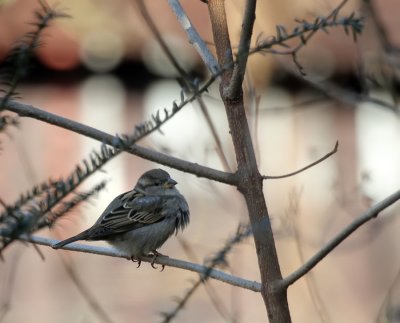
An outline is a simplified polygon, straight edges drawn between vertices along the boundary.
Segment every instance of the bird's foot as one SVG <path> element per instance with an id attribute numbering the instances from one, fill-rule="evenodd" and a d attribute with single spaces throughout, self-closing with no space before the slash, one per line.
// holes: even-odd
<path id="1" fill-rule="evenodd" d="M 131 256 L 130 259 L 132 262 L 137 262 L 138 264 L 137 268 L 139 268 L 141 264 L 141 259 L 140 258 L 136 258 L 133 256 Z"/>
<path id="2" fill-rule="evenodd" d="M 162 256 L 169 257 L 167 256 L 162 254 L 155 250 L 153 251 L 152 252 L 152 257 L 153 255 L 151 262 L 151 266 L 155 269 L 159 268 L 155 266 L 155 261 L 158 256 Z M 160 271 L 161 273 L 164 269 L 165 267 L 166 266 L 162 264 L 161 267 L 162 265 L 162 267 Z"/>

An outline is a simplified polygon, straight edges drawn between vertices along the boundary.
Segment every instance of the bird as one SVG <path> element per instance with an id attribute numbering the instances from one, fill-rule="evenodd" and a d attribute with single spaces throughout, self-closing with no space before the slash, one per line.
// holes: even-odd
<path id="1" fill-rule="evenodd" d="M 156 250 L 161 247 L 172 234 L 177 234 L 179 230 L 183 231 L 189 223 L 190 217 L 189 207 L 185 198 L 175 186 L 177 182 L 171 178 L 167 172 L 161 169 L 151 169 L 141 176 L 132 190 L 119 195 L 107 206 L 93 226 L 76 235 L 52 245 L 52 248 L 57 249 L 76 241 L 81 240 L 93 241 L 100 240 L 105 240 L 121 252 L 128 255 L 132 261 L 137 261 L 139 268 L 142 256 L 152 256 L 151 266 L 156 269 L 154 262 L 158 256 L 163 255 Z"/>

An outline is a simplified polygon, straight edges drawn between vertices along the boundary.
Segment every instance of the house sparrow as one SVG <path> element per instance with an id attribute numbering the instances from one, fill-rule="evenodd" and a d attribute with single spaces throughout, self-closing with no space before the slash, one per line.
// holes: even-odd
<path id="1" fill-rule="evenodd" d="M 77 235 L 57 243 L 52 246 L 55 250 L 77 240 L 105 240 L 121 251 L 131 256 L 132 261 L 138 261 L 139 267 L 142 256 L 153 256 L 151 264 L 155 269 L 154 262 L 157 256 L 161 254 L 157 251 L 173 233 L 177 234 L 179 229 L 183 230 L 189 222 L 189 210 L 187 202 L 175 187 L 176 183 L 167 172 L 161 169 L 153 169 L 144 173 L 139 179 L 134 189 L 118 196 L 110 203 L 93 226 Z"/>

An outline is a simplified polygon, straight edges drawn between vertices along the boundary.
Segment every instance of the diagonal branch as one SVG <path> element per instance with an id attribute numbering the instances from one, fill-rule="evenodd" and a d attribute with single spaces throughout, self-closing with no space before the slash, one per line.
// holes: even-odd
<path id="1" fill-rule="evenodd" d="M 104 323 L 113 323 L 113 321 L 108 313 L 98 301 L 95 296 L 90 289 L 85 283 L 85 278 L 81 279 L 75 270 L 75 268 L 69 263 L 66 260 L 62 255 L 60 258 L 63 265 L 68 275 L 78 290 L 81 294 L 83 298 L 87 303 L 90 308 L 100 321 Z"/>
<path id="2" fill-rule="evenodd" d="M 205 64 L 208 68 L 212 75 L 217 76 L 219 73 L 219 66 L 217 62 L 204 41 L 193 26 L 191 22 L 180 4 L 179 0 L 168 0 L 168 3 L 175 15 L 178 21 L 181 25 L 185 31 L 191 44 L 193 44 L 193 46 L 200 56 Z"/>
<path id="3" fill-rule="evenodd" d="M 304 264 L 298 269 L 277 283 L 277 288 L 286 288 L 295 282 L 302 277 L 318 264 L 322 260 L 335 248 L 355 231 L 364 224 L 373 219 L 377 217 L 379 213 L 400 199 L 400 190 L 397 191 L 383 200 L 377 203 L 363 214 L 357 218 L 337 235 Z"/>
<path id="4" fill-rule="evenodd" d="M 246 2 L 244 15 L 242 25 L 242 29 L 240 37 L 238 52 L 237 56 L 239 57 L 235 66 L 228 90 L 227 96 L 231 97 L 237 93 L 241 89 L 247 64 L 247 61 L 249 54 L 251 38 L 253 32 L 253 28 L 255 20 L 256 0 L 247 0 Z"/>
<path id="5" fill-rule="evenodd" d="M 183 67 L 179 63 L 162 37 L 157 27 L 148 11 L 146 7 L 145 0 L 138 0 L 137 2 L 140 12 L 144 19 L 147 25 L 156 39 L 162 50 L 165 54 L 170 62 L 182 77 L 186 80 L 190 79 L 190 77 Z"/>
<path id="6" fill-rule="evenodd" d="M 259 282 L 247 280 L 236 276 L 231 275 L 221 271 L 213 269 L 208 273 L 209 267 L 169 257 L 160 256 L 155 259 L 154 263 L 166 266 L 178 268 L 198 273 L 204 275 L 207 273 L 209 277 L 234 286 L 241 287 L 256 292 L 260 292 L 261 288 L 261 284 Z M 61 248 L 60 249 L 89 253 L 113 257 L 130 259 L 130 256 L 122 254 L 115 249 L 110 247 L 104 247 L 74 243 L 72 243 Z M 17 239 L 24 241 L 31 242 L 39 245 L 50 246 L 60 241 L 52 239 L 36 236 L 30 236 L 22 235 Z M 153 260 L 153 256 L 148 257 L 143 257 L 141 261 L 151 263 Z"/>
<path id="7" fill-rule="evenodd" d="M 31 117 L 63 128 L 99 141 L 143 158 L 158 163 L 201 177 L 203 177 L 227 184 L 232 185 L 236 184 L 236 178 L 235 174 L 225 172 L 221 171 L 177 158 L 140 146 L 135 144 L 129 147 L 122 147 L 118 144 L 121 140 L 117 136 L 113 136 L 100 130 L 91 127 L 55 114 L 45 111 L 35 107 L 14 101 L 9 101 L 5 107 L 6 110 L 12 111 L 23 117 Z"/>
<path id="8" fill-rule="evenodd" d="M 189 75 L 183 67 L 179 63 L 166 43 L 146 7 L 144 0 L 139 0 L 138 3 L 139 9 L 145 21 L 165 54 L 171 63 L 181 76 L 184 84 L 184 89 L 192 93 L 196 93 L 198 85 L 198 80 Z M 212 135 L 216 144 L 217 152 L 225 171 L 230 171 L 230 167 L 226 157 L 215 125 L 211 118 L 210 114 L 202 97 L 198 96 L 196 99 L 210 129 Z M 178 14 L 182 8 L 177 0 L 172 0 L 170 4 L 177 16 L 186 14 L 183 12 Z M 200 37 L 195 29 L 187 24 L 191 24 L 185 20 L 185 24 L 181 23 L 188 33 L 188 36 L 191 41 L 190 34 L 187 29 L 193 30 L 196 35 Z M 214 67 L 219 65 L 218 64 L 210 53 L 208 54 L 212 56 Z M 197 48 L 195 42 L 193 47 Z M 204 43 L 204 45 L 208 52 L 208 49 Z M 213 75 L 217 77 L 217 74 Z M 208 67 L 207 61 L 206 63 Z"/>
<path id="9" fill-rule="evenodd" d="M 167 323 L 172 321 L 184 307 L 187 303 L 190 298 L 201 285 L 206 283 L 209 277 L 209 272 L 215 268 L 219 264 L 227 263 L 227 255 L 232 251 L 233 247 L 241 242 L 252 234 L 250 224 L 239 224 L 235 235 L 228 240 L 223 248 L 216 253 L 211 259 L 205 262 L 208 266 L 208 270 L 204 274 L 200 275 L 199 279 L 186 291 L 183 297 L 178 298 L 176 307 L 167 313 L 163 313 L 164 318 L 163 323 Z"/>
<path id="10" fill-rule="evenodd" d="M 265 179 L 279 179 L 288 177 L 293 176 L 306 170 L 320 163 L 328 158 L 337 152 L 338 148 L 338 141 L 337 141 L 333 150 L 324 156 L 310 164 L 294 172 L 287 174 L 283 175 L 273 176 L 263 175 L 262 178 Z"/>
<path id="11" fill-rule="evenodd" d="M 222 319 L 228 322 L 235 322 L 227 307 L 224 303 L 222 298 L 218 296 L 217 289 L 209 282 L 205 280 L 204 285 L 205 291 L 210 299 L 211 303 L 215 309 L 220 315 Z M 199 262 L 197 255 L 196 257 L 196 252 L 191 244 L 186 240 L 181 237 L 178 240 L 185 254 L 191 262 Z"/>

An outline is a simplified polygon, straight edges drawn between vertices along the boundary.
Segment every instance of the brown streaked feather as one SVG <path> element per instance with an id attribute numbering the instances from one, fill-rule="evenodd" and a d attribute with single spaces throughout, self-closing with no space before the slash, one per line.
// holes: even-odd
<path id="1" fill-rule="evenodd" d="M 189 222 L 189 210 L 187 202 L 175 187 L 177 183 L 163 169 L 153 169 L 146 172 L 140 177 L 132 191 L 121 194 L 112 200 L 93 226 L 79 234 L 53 245 L 55 249 L 78 240 L 106 240 L 122 251 L 127 252 L 134 256 L 146 254 L 159 248 L 172 234 L 180 229 L 184 229 Z"/>
<path id="2" fill-rule="evenodd" d="M 95 224 L 88 230 L 89 235 L 88 240 L 100 240 L 109 238 L 115 234 L 117 234 L 129 231 L 154 223 L 161 221 L 165 218 L 166 214 L 162 212 L 163 206 L 167 201 L 174 198 L 174 196 L 168 196 L 164 195 L 160 196 L 142 194 L 133 190 L 129 192 L 121 194 L 114 199 L 106 209 Z"/>

